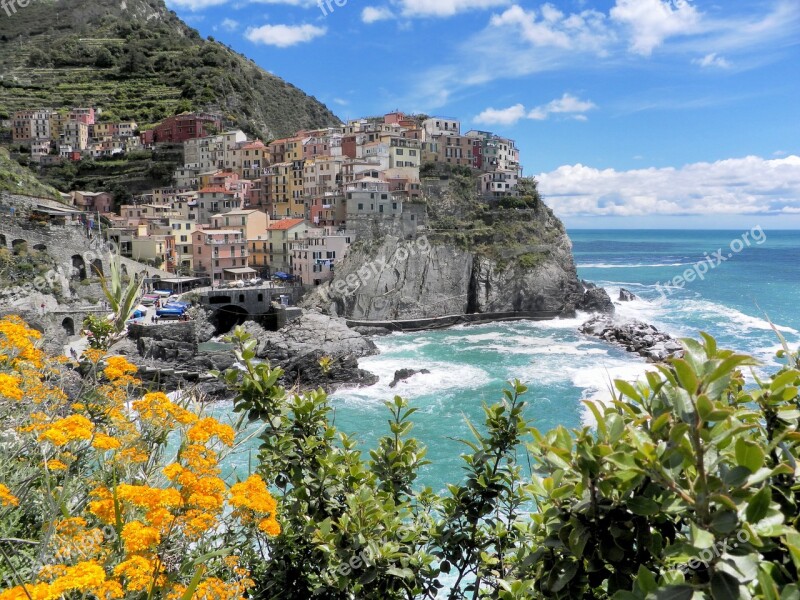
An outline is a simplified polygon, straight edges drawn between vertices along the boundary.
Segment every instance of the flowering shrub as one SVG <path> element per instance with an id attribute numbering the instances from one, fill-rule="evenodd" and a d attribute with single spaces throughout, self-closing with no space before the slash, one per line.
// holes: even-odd
<path id="1" fill-rule="evenodd" d="M 62 390 L 63 364 L 36 348 L 40 335 L 16 317 L 0 320 L 0 555 L 1 600 L 56 599 L 73 593 L 96 599 L 139 598 L 243 598 L 252 584 L 248 565 L 267 558 L 272 537 L 280 534 L 276 503 L 260 475 L 230 485 L 221 478 L 220 460 L 236 446 L 236 432 L 232 427 L 205 415 L 188 401 L 174 401 L 161 392 L 140 394 L 135 368 L 122 357 L 104 357 L 101 349 L 86 353 L 92 365 L 78 397 L 69 398 Z"/>

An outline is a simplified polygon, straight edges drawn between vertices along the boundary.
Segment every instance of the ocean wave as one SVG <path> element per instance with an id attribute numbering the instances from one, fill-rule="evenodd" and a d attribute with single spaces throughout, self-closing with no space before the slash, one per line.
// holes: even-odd
<path id="1" fill-rule="evenodd" d="M 577 264 L 577 268 L 615 269 L 646 268 L 653 268 L 674 267 L 690 265 L 696 263 L 679 262 L 681 263 L 663 263 L 647 264 L 643 263 L 639 264 L 622 264 L 600 263 L 595 263 Z"/>

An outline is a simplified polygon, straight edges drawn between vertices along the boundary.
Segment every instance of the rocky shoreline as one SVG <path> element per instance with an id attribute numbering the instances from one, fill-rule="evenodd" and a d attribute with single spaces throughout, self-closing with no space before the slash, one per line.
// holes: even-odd
<path id="1" fill-rule="evenodd" d="M 255 322 L 245 322 L 243 329 L 256 340 L 256 357 L 284 370 L 281 384 L 302 389 L 315 389 L 321 387 L 330 393 L 345 385 L 365 386 L 377 383 L 378 377 L 358 367 L 358 359 L 378 353 L 377 347 L 369 338 L 349 328 L 344 319 L 330 317 L 315 311 L 307 311 L 277 332 L 268 331 Z M 206 396 L 220 396 L 226 393 L 225 385 L 206 375 L 212 370 L 223 371 L 234 366 L 236 362 L 232 349 L 224 346 L 224 336 L 214 339 L 203 317 L 195 321 L 149 326 L 131 326 L 128 337 L 111 348 L 109 353 L 122 355 L 139 367 L 141 377 L 168 391 L 172 391 L 193 386 Z M 219 343 L 220 350 L 201 350 L 200 345 L 209 341 Z"/>
<path id="2" fill-rule="evenodd" d="M 579 329 L 581 333 L 601 339 L 612 344 L 623 348 L 627 351 L 641 356 L 654 363 L 663 361 L 672 356 L 681 355 L 683 348 L 680 343 L 668 334 L 659 331 L 656 327 L 640 321 L 616 322 L 613 317 L 597 316 L 584 323 Z"/>

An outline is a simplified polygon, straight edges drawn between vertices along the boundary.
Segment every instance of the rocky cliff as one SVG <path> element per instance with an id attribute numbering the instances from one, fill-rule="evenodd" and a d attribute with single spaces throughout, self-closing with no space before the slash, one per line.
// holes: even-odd
<path id="1" fill-rule="evenodd" d="M 456 179 L 448 192 L 441 196 L 428 198 L 429 230 L 406 239 L 390 232 L 358 241 L 343 262 L 337 266 L 335 279 L 319 288 L 305 300 L 306 306 L 318 306 L 349 319 L 377 321 L 415 319 L 475 313 L 541 312 L 568 315 L 579 309 L 613 313 L 613 305 L 605 292 L 579 280 L 572 255 L 572 245 L 562 224 L 536 194 L 482 203 L 472 191 L 469 182 Z"/>

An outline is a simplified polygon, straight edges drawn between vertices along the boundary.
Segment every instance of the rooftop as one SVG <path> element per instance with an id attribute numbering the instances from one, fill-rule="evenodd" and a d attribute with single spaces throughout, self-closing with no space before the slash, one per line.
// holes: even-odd
<path id="1" fill-rule="evenodd" d="M 270 230 L 287 230 L 304 223 L 304 219 L 296 218 L 294 219 L 283 219 L 279 221 L 274 222 L 267 228 Z"/>

